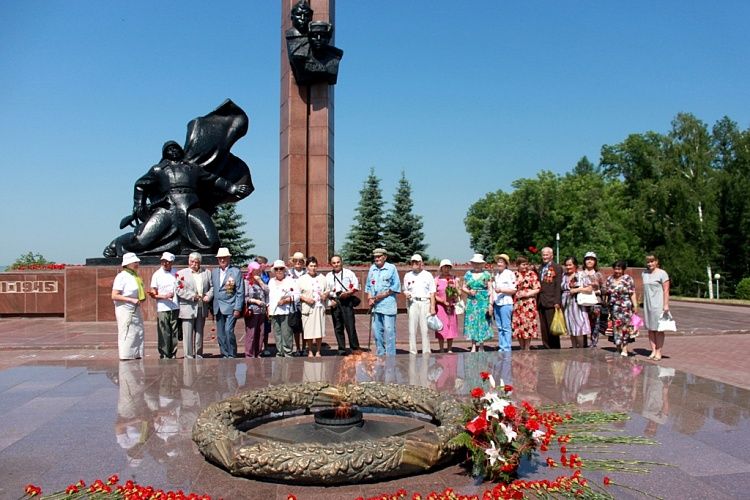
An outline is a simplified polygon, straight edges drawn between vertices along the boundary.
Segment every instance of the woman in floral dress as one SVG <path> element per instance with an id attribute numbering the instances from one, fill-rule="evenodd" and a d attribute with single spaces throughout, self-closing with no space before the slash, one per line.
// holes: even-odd
<path id="1" fill-rule="evenodd" d="M 591 293 L 592 289 L 587 275 L 578 269 L 578 263 L 576 257 L 570 256 L 565 259 L 564 264 L 564 273 L 561 286 L 562 293 L 561 302 L 568 332 L 571 338 L 572 347 L 577 348 L 581 348 L 585 347 L 586 336 L 590 334 L 590 323 L 588 315 L 588 308 L 580 306 L 577 302 L 577 293 Z"/>
<path id="2" fill-rule="evenodd" d="M 459 280 L 451 274 L 452 268 L 451 260 L 443 259 L 440 263 L 438 276 L 435 280 L 436 284 L 435 303 L 436 301 L 436 313 L 443 325 L 443 329 L 435 333 L 439 344 L 439 348 L 441 352 L 446 352 L 444 344 L 447 342 L 447 352 L 452 354 L 453 339 L 457 338 L 458 332 L 457 316 L 455 309 L 455 304 L 459 299 Z"/>
<path id="3" fill-rule="evenodd" d="M 613 275 L 607 278 L 606 290 L 610 312 L 610 320 L 612 324 L 614 342 L 624 358 L 628 356 L 627 346 L 632 333 L 631 318 L 633 314 L 637 312 L 637 305 L 634 280 L 630 276 L 624 273 L 627 268 L 625 261 L 619 260 L 613 264 Z"/>
<path id="4" fill-rule="evenodd" d="M 492 277 L 484 268 L 485 262 L 482 254 L 475 254 L 470 261 L 472 269 L 465 274 L 462 290 L 467 294 L 467 304 L 465 313 L 464 330 L 464 336 L 472 342 L 471 352 L 476 352 L 479 343 L 479 349 L 483 351 L 485 341 L 493 338 L 493 330 L 491 325 L 492 307 L 489 300 Z"/>
<path id="5" fill-rule="evenodd" d="M 516 261 L 518 269 L 516 273 L 516 292 L 514 299 L 512 321 L 512 327 L 513 335 L 518 339 L 521 350 L 530 350 L 531 340 L 539 337 L 538 326 L 538 317 L 536 297 L 540 290 L 540 283 L 537 275 L 530 267 L 527 259 L 520 255 Z"/>

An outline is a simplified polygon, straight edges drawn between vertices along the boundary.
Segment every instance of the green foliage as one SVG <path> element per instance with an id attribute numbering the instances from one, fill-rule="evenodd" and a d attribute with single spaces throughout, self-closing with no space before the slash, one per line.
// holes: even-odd
<path id="1" fill-rule="evenodd" d="M 750 277 L 746 277 L 741 280 L 737 286 L 735 290 L 735 298 L 745 300 L 750 300 Z"/>
<path id="2" fill-rule="evenodd" d="M 740 131 L 735 123 L 725 117 L 713 127 L 712 138 L 715 153 L 713 167 L 718 171 L 718 211 L 720 215 L 718 220 L 720 244 L 719 257 L 719 266 L 728 286 L 736 285 L 743 277 L 750 276 L 750 254 L 747 249 L 750 238 L 750 164 L 750 130 Z"/>
<path id="3" fill-rule="evenodd" d="M 388 211 L 383 232 L 383 243 L 389 254 L 389 261 L 396 263 L 408 262 L 412 255 L 419 253 L 425 261 L 430 257 L 424 252 L 427 246 L 424 242 L 423 224 L 421 216 L 413 214 L 413 203 L 411 195 L 411 187 L 403 171 L 391 207 Z"/>
<path id="4" fill-rule="evenodd" d="M 236 212 L 235 204 L 231 203 L 227 203 L 218 206 L 216 213 L 212 217 L 213 221 L 217 228 L 219 235 L 220 246 L 228 248 L 235 264 L 245 263 L 251 256 L 250 251 L 255 246 L 251 239 L 246 237 L 242 229 L 246 223 L 242 215 Z"/>
<path id="5" fill-rule="evenodd" d="M 624 259 L 631 265 L 642 265 L 645 253 L 656 253 L 672 278 L 674 293 L 692 294 L 696 281 L 704 284 L 711 269 L 720 269 L 730 288 L 750 272 L 750 199 L 750 130 L 742 131 L 728 118 L 721 119 L 710 132 L 705 124 L 690 114 L 680 113 L 675 117 L 667 134 L 649 132 L 629 135 L 622 143 L 602 146 L 599 168 L 584 157 L 565 176 L 542 170 L 534 179 L 522 178 L 513 182 L 513 191 L 489 193 L 471 206 L 464 221 L 474 250 L 489 255 L 503 251 L 514 257 L 531 247 L 554 246 L 556 233 L 560 233 L 560 255 L 576 255 L 580 260 L 586 251 L 595 250 L 602 265 L 609 265 L 616 259 Z"/>
<path id="6" fill-rule="evenodd" d="M 384 203 L 380 186 L 380 179 L 375 176 L 374 168 L 371 168 L 368 176 L 364 182 L 363 187 L 360 191 L 360 201 L 356 211 L 355 219 L 342 250 L 342 255 L 345 261 L 354 264 L 369 263 L 371 259 L 372 252 L 375 248 L 383 246 L 383 209 Z"/>
<path id="7" fill-rule="evenodd" d="M 18 269 L 18 268 L 35 265 L 41 265 L 52 264 L 53 262 L 49 261 L 44 258 L 42 254 L 30 251 L 20 256 L 9 266 L 8 270 Z"/>

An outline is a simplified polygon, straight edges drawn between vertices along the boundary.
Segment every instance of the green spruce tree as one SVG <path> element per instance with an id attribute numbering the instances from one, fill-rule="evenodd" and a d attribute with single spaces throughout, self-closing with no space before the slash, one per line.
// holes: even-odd
<path id="1" fill-rule="evenodd" d="M 400 263 L 408 262 L 412 255 L 418 252 L 426 262 L 428 255 L 424 252 L 427 246 L 424 242 L 423 224 L 421 216 L 413 214 L 413 203 L 411 195 L 411 186 L 403 171 L 397 189 L 394 195 L 392 206 L 388 212 L 383 233 L 383 241 L 391 262 Z"/>
<path id="2" fill-rule="evenodd" d="M 235 264 L 240 264 L 245 262 L 251 257 L 250 250 L 255 246 L 251 239 L 246 237 L 242 229 L 246 223 L 242 215 L 236 212 L 235 204 L 231 203 L 227 203 L 218 206 L 217 210 L 212 217 L 218 231 L 220 246 L 228 248 Z"/>
<path id="3" fill-rule="evenodd" d="M 371 168 L 368 176 L 364 182 L 363 187 L 360 191 L 360 200 L 354 220 L 342 250 L 343 257 L 348 263 L 357 264 L 368 263 L 372 260 L 371 256 L 374 249 L 382 245 L 383 209 L 384 204 L 380 184 L 380 179 L 375 176 L 374 168 Z"/>

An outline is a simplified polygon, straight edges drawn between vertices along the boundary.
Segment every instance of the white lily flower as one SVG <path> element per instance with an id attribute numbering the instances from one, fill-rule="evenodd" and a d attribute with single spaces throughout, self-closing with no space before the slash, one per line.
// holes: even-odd
<path id="1" fill-rule="evenodd" d="M 495 447 L 495 441 L 490 441 L 491 447 L 484 450 L 489 459 L 490 466 L 494 466 L 496 461 L 500 461 L 501 463 L 505 463 L 505 459 L 501 454 L 502 450 Z"/>
<path id="2" fill-rule="evenodd" d="M 501 398 L 497 393 L 493 392 L 484 395 L 485 396 L 481 399 L 485 399 L 489 404 L 486 408 L 487 412 L 487 416 L 500 420 L 503 414 L 503 410 L 511 403 L 506 399 Z"/>
<path id="3" fill-rule="evenodd" d="M 538 442 L 542 440 L 542 439 L 545 435 L 545 432 L 540 430 L 534 430 L 532 434 L 532 438 Z"/>
<path id="4" fill-rule="evenodd" d="M 496 391 L 488 391 L 479 399 L 486 401 L 491 404 L 500 398 Z"/>
<path id="5" fill-rule="evenodd" d="M 512 427 L 506 424 L 501 422 L 500 425 L 506 436 L 508 438 L 508 442 L 512 442 L 517 436 L 517 432 L 512 429 Z"/>
<path id="6" fill-rule="evenodd" d="M 496 386 L 495 381 L 493 376 L 490 374 L 488 379 L 489 381 L 490 386 L 493 390 Z M 501 383 L 502 385 L 502 380 Z"/>

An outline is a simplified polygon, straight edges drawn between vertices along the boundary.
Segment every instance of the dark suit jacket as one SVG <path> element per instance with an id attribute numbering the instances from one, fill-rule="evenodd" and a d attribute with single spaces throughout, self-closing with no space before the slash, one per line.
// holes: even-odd
<path id="1" fill-rule="evenodd" d="M 542 265 L 536 270 L 541 284 L 541 290 L 537 297 L 538 306 L 544 308 L 552 308 L 557 304 L 561 304 L 561 287 L 563 271 L 562 266 L 556 263 L 552 263 L 550 269 L 554 274 L 554 278 L 548 275 L 546 280 L 543 280 L 541 275 Z"/>
<path id="2" fill-rule="evenodd" d="M 213 292 L 213 310 L 215 314 L 219 312 L 225 315 L 229 315 L 236 311 L 242 312 L 244 301 L 244 281 L 240 270 L 237 267 L 229 266 L 224 281 L 220 283 L 220 269 L 216 268 L 211 270 L 211 281 Z M 234 289 L 230 295 L 227 284 L 231 277 L 234 282 Z"/>

